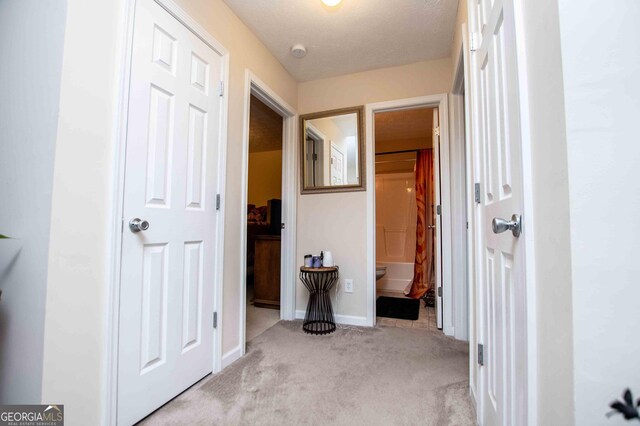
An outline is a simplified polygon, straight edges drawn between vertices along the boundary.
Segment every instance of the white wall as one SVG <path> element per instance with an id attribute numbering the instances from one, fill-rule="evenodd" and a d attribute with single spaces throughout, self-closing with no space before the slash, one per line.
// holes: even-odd
<path id="1" fill-rule="evenodd" d="M 626 424 L 620 416 L 607 421 L 604 417 L 612 400 L 619 398 L 624 388 L 631 387 L 637 399 L 640 394 L 640 340 L 639 336 L 640 266 L 638 254 L 640 250 L 640 146 L 638 134 L 638 119 L 640 115 L 640 56 L 638 52 L 640 4 L 637 0 L 615 0 L 606 4 L 593 0 L 558 0 L 559 8 L 567 134 L 571 220 L 571 246 L 573 289 L 573 305 L 575 421 L 579 425 Z"/>
<path id="2" fill-rule="evenodd" d="M 536 298 L 536 323 L 531 325 L 530 332 L 535 333 L 537 348 L 531 353 L 530 366 L 538 370 L 531 379 L 537 381 L 537 424 L 574 424 L 573 399 L 572 303 L 571 252 L 569 230 L 569 192 L 567 180 L 567 144 L 565 133 L 562 65 L 557 0 L 542 0 L 534 2 L 520 0 L 521 37 L 519 65 L 526 75 L 527 85 L 520 90 L 524 106 L 523 117 L 524 142 L 531 152 L 530 164 L 525 164 L 525 174 L 530 166 L 531 186 L 525 186 L 532 214 L 525 218 L 525 231 L 529 229 L 526 249 L 534 259 L 527 272 L 529 286 L 535 290 L 527 295 Z"/>
<path id="3" fill-rule="evenodd" d="M 111 274 L 110 265 L 111 238 L 114 208 L 112 200 L 116 151 L 115 137 L 120 49 L 122 45 L 121 33 L 124 20 L 124 0 L 105 2 L 88 2 L 84 0 L 68 0 L 60 94 L 59 115 L 53 180 L 43 367 L 42 400 L 65 403 L 66 423 L 70 425 L 102 424 L 107 392 L 107 333 L 108 313 L 107 304 Z"/>
<path id="4" fill-rule="evenodd" d="M 322 250 L 332 250 L 335 262 L 340 266 L 340 277 L 354 279 L 354 293 L 342 293 L 334 304 L 335 314 L 355 317 L 362 322 L 367 314 L 366 192 L 360 192 L 299 195 L 298 202 L 297 258 L 300 263 L 305 254 L 318 254 Z M 449 92 L 451 79 L 451 63 L 449 59 L 444 59 L 358 73 L 301 83 L 298 87 L 298 112 L 302 114 L 379 102 Z M 305 310 L 308 298 L 308 291 L 298 282 L 296 293 L 296 310 Z M 375 182 L 367 182 L 367 191 L 375 191 Z"/>
<path id="5" fill-rule="evenodd" d="M 0 305 L 0 404 L 39 403 L 41 394 L 44 324 L 51 203 L 51 192 L 59 101 L 59 88 L 62 63 L 66 0 L 5 0 L 0 2 L 0 50 L 2 57 L 0 68 L 0 194 L 0 234 L 7 234 L 16 240 L 0 240 L 0 289 L 3 293 Z"/>
<path id="6" fill-rule="evenodd" d="M 110 259 L 115 207 L 115 160 L 117 156 L 116 129 L 118 114 L 119 79 L 124 39 L 126 0 L 91 2 L 84 0 L 68 0 L 61 83 L 60 104 L 53 184 L 42 388 L 42 400 L 65 403 L 67 425 L 101 424 L 106 417 L 106 401 L 109 387 L 108 366 L 108 329 L 109 313 L 108 298 L 114 273 Z M 245 69 L 249 68 L 291 105 L 296 105 L 297 85 L 266 48 L 221 0 L 180 0 L 180 4 L 230 51 L 230 84 L 229 88 L 227 206 L 224 289 L 223 346 L 225 352 L 239 346 L 239 335 L 240 277 L 240 241 L 237 236 L 246 219 L 246 206 L 241 205 L 240 175 Z"/>

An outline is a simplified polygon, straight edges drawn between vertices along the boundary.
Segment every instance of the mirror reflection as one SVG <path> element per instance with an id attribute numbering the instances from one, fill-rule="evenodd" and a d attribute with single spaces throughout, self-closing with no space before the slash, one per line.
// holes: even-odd
<path id="1" fill-rule="evenodd" d="M 359 108 L 311 114 L 301 117 L 301 123 L 303 146 L 302 164 L 303 192 L 319 192 L 350 191 L 363 189 L 362 144 L 361 130 L 362 114 Z"/>

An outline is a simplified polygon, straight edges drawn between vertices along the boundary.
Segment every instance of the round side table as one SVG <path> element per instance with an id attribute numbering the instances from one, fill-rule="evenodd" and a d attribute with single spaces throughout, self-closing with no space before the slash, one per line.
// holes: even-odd
<path id="1" fill-rule="evenodd" d="M 300 267 L 300 278 L 303 283 L 310 293 L 309 300 L 303 324 L 303 329 L 306 333 L 318 335 L 328 334 L 334 332 L 336 328 L 329 292 L 334 286 L 338 280 L 339 274 L 339 267 L 330 267 L 314 268 Z"/>

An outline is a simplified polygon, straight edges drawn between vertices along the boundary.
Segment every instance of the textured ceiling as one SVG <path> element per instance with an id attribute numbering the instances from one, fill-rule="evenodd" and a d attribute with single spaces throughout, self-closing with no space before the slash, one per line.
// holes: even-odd
<path id="1" fill-rule="evenodd" d="M 376 153 L 404 150 L 421 149 L 432 148 L 432 142 L 433 114 L 433 109 L 429 108 L 414 109 L 394 111 L 379 113 L 375 113 L 375 149 Z"/>
<path id="2" fill-rule="evenodd" d="M 223 0 L 246 23 L 297 81 L 306 81 L 373 69 L 443 58 L 450 56 L 457 9 L 458 0 L 344 0 L 335 10 L 329 10 L 318 0 Z M 296 59 L 290 53 L 291 46 L 298 43 L 304 44 L 308 52 L 304 59 Z"/>
<path id="3" fill-rule="evenodd" d="M 250 110 L 249 139 L 249 152 L 258 152 L 282 150 L 283 125 L 283 121 L 282 117 L 272 110 L 255 96 L 251 95 Z"/>

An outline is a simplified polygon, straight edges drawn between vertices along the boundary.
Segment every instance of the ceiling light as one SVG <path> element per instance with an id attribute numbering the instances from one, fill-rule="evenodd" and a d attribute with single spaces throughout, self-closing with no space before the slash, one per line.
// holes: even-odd
<path id="1" fill-rule="evenodd" d="M 306 55 L 307 51 L 305 47 L 301 44 L 297 44 L 291 47 L 291 54 L 296 58 L 302 58 Z"/>
<path id="2" fill-rule="evenodd" d="M 342 0 L 322 0 L 322 1 L 326 6 L 330 7 L 334 7 L 340 4 Z"/>

